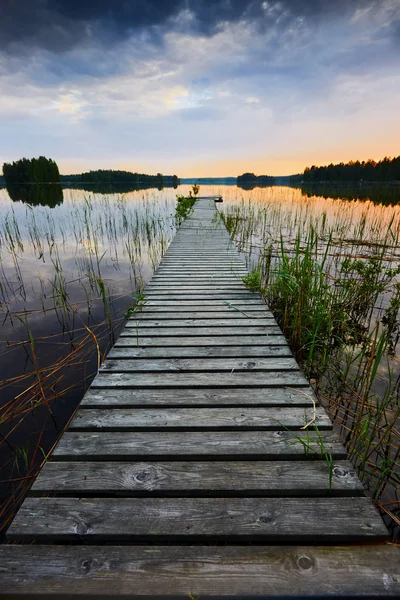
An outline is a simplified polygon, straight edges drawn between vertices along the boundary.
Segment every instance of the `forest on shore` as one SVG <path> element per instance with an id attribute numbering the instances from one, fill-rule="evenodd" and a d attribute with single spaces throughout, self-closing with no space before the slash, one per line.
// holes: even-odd
<path id="1" fill-rule="evenodd" d="M 156 175 L 151 175 L 140 173 L 136 173 L 120 170 L 100 170 L 102 169 L 79 174 L 69 175 L 61 175 L 60 179 L 63 184 L 76 184 L 80 183 L 89 184 L 107 185 L 116 184 L 131 184 L 132 189 L 143 187 L 155 187 L 161 189 L 164 187 L 178 187 L 179 183 L 179 178 L 175 175 L 164 175 L 160 173 Z"/>
<path id="2" fill-rule="evenodd" d="M 330 164 L 326 166 L 316 166 L 306 167 L 303 174 L 298 176 L 303 183 L 322 182 L 342 182 L 346 183 L 351 182 L 387 182 L 400 181 L 400 156 L 393 158 L 386 157 L 378 162 L 371 159 L 364 161 L 351 161 L 347 163 Z"/>

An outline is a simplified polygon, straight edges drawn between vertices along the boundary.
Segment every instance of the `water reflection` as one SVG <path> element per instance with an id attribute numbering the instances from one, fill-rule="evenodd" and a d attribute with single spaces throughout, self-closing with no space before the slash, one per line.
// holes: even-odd
<path id="1" fill-rule="evenodd" d="M 133 182 L 123 183 L 103 183 L 105 182 L 89 183 L 82 182 L 78 183 L 62 183 L 65 188 L 88 191 L 90 192 L 104 194 L 121 194 L 135 191 L 156 189 L 161 192 L 165 188 L 171 187 L 161 185 L 157 187 L 152 183 L 147 184 L 143 183 L 137 184 Z M 178 185 L 174 185 L 172 189 L 177 189 Z"/>
<path id="2" fill-rule="evenodd" d="M 385 185 L 366 185 L 356 186 L 332 185 L 312 184 L 304 185 L 300 185 L 302 195 L 309 198 L 317 196 L 325 198 L 339 199 L 352 201 L 357 200 L 365 201 L 369 200 L 375 204 L 381 204 L 387 206 L 394 205 L 400 202 L 400 186 L 393 185 L 389 186 Z"/>
<path id="3" fill-rule="evenodd" d="M 20 184 L 16 185 L 8 185 L 7 190 L 9 197 L 15 202 L 19 201 L 34 206 L 46 206 L 53 208 L 63 203 L 63 191 L 60 184 Z"/>

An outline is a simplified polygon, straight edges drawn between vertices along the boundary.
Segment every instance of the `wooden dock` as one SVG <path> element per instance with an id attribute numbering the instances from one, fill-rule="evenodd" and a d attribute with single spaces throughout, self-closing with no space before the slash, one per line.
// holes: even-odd
<path id="1" fill-rule="evenodd" d="M 397 547 L 385 544 L 389 533 L 354 472 L 324 410 L 319 407 L 274 318 L 258 293 L 248 291 L 241 280 L 247 271 L 220 218 L 212 198 L 201 198 L 175 237 L 145 292 L 145 305 L 129 321 L 8 530 L 8 544 L 0 547 L 0 594 L 3 599 L 16 597 L 189 598 L 395 597 L 400 595 L 400 556 Z M 318 428 L 301 429 L 314 418 Z"/>

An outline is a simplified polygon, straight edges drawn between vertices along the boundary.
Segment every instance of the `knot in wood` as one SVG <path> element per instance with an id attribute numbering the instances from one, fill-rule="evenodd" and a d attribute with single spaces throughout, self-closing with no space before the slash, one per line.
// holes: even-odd
<path id="1" fill-rule="evenodd" d="M 333 470 L 333 474 L 337 477 L 342 478 L 340 477 L 345 477 L 348 475 L 348 471 L 342 467 L 336 466 Z"/>
<path id="2" fill-rule="evenodd" d="M 93 561 L 92 559 L 85 559 L 80 562 L 80 571 L 86 574 L 90 572 L 92 567 Z"/>
<path id="3" fill-rule="evenodd" d="M 273 513 L 267 512 L 260 516 L 259 519 L 260 522 L 266 524 L 270 524 L 274 522 L 274 517 Z"/>
<path id="4" fill-rule="evenodd" d="M 151 476 L 151 475 L 150 471 L 142 470 L 144 471 L 140 471 L 135 474 L 135 478 L 139 483 L 143 483 L 147 481 Z"/>
<path id="5" fill-rule="evenodd" d="M 89 531 L 89 527 L 84 523 L 80 523 L 76 525 L 75 529 L 75 533 L 79 535 L 86 535 Z"/>
<path id="6" fill-rule="evenodd" d="M 316 562 L 315 559 L 305 555 L 298 557 L 297 562 L 297 564 L 299 568 L 299 570 L 306 571 L 314 570 L 316 566 Z"/>

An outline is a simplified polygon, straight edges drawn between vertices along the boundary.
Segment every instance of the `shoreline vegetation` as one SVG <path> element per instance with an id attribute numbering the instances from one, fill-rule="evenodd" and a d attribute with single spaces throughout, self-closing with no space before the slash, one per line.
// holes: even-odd
<path id="1" fill-rule="evenodd" d="M 51 159 L 40 157 L 36 159 L 23 159 L 10 163 L 3 163 L 3 177 L 0 177 L 0 187 L 5 186 L 11 199 L 16 202 L 20 201 L 33 206 L 39 205 L 53 208 L 63 203 L 63 188 L 78 189 L 90 192 L 104 194 L 113 193 L 117 187 L 118 193 L 127 193 L 133 191 L 150 189 L 154 188 L 160 191 L 165 187 L 177 188 L 180 183 L 179 178 L 175 175 L 164 175 L 160 173 L 153 175 L 135 173 L 117 170 L 97 170 L 74 175 L 60 175 L 57 164 Z"/>
<path id="2" fill-rule="evenodd" d="M 289 176 L 271 176 L 265 175 L 257 176 L 253 173 L 245 173 L 237 178 L 237 186 L 246 189 L 253 189 L 256 187 L 265 187 L 271 185 L 321 184 L 345 185 L 354 184 L 362 185 L 365 184 L 379 184 L 396 185 L 400 186 L 400 156 L 392 158 L 387 157 L 377 162 L 371 159 L 364 161 L 350 161 L 347 163 L 330 164 L 325 166 L 316 166 L 306 167 L 303 173 Z"/>
<path id="3" fill-rule="evenodd" d="M 400 532 L 400 376 L 395 355 L 400 336 L 400 265 L 398 253 L 400 237 L 400 221 L 397 211 L 380 221 L 373 218 L 373 212 L 366 210 L 357 214 L 343 201 L 331 220 L 326 213 L 313 214 L 308 203 L 291 207 L 274 202 L 271 193 L 271 202 L 254 202 L 249 198 L 233 204 L 223 203 L 221 214 L 232 239 L 247 258 L 250 273 L 243 281 L 250 289 L 258 290 L 268 303 L 296 358 L 342 437 L 350 458 L 366 488 L 380 510 L 395 540 Z"/>

